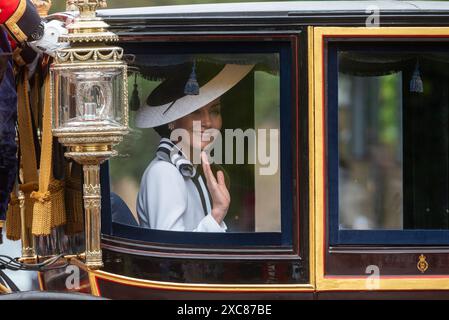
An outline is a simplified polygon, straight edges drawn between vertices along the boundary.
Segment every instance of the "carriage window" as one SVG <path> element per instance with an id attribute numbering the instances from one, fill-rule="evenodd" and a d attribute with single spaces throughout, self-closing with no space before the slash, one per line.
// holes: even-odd
<path id="1" fill-rule="evenodd" d="M 119 156 L 110 161 L 111 207 L 114 221 L 151 230 L 220 233 L 262 232 L 275 233 L 281 232 L 280 92 L 279 53 L 233 53 L 145 54 L 135 54 L 131 67 L 135 72 L 129 83 L 131 134 L 118 146 Z"/>
<path id="2" fill-rule="evenodd" d="M 328 135 L 330 145 L 337 145 L 338 159 L 333 157 L 329 168 L 337 169 L 338 197 L 331 190 L 331 203 L 338 208 L 338 217 L 333 217 L 337 230 L 372 230 L 397 231 L 430 230 L 440 231 L 449 229 L 449 56 L 449 52 L 431 45 L 419 47 L 385 45 L 366 50 L 363 44 L 356 48 L 340 46 L 330 62 L 338 67 L 338 73 L 329 77 L 331 83 L 334 78 L 337 86 L 333 100 L 338 102 L 328 116 L 338 118 L 338 124 L 332 129 L 339 133 L 334 138 Z M 360 233 L 345 237 L 343 231 L 335 240 L 347 239 L 354 240 Z M 389 241 L 384 233 L 378 234 L 380 242 Z M 439 237 L 424 236 L 425 240 L 438 242 Z M 373 44 L 364 44 L 371 48 Z"/>

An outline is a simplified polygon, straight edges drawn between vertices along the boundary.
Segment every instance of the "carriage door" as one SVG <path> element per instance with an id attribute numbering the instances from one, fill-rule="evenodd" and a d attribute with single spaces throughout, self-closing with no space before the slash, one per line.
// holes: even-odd
<path id="1" fill-rule="evenodd" d="M 441 289 L 447 286 L 449 254 L 449 28 L 314 28 L 311 48 L 315 57 L 311 83 L 314 87 L 314 100 L 311 104 L 313 123 L 310 134 L 313 161 L 311 165 L 314 175 L 311 191 L 314 198 L 312 209 L 316 225 L 316 269 L 318 290 L 331 291 L 343 286 L 349 290 L 374 290 Z"/>

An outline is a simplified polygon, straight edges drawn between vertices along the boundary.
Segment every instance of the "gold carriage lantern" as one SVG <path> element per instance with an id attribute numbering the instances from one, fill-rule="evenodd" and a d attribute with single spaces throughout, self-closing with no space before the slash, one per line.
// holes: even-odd
<path id="1" fill-rule="evenodd" d="M 79 9 L 79 15 L 67 28 L 69 33 L 60 37 L 59 42 L 69 42 L 69 47 L 57 51 L 54 62 L 51 67 L 52 125 L 52 132 L 64 146 L 69 147 L 65 155 L 83 165 L 84 176 L 83 193 L 85 216 L 86 256 L 86 265 L 91 268 L 99 268 L 103 266 L 100 244 L 101 226 L 101 191 L 99 171 L 102 162 L 117 154 L 112 147 L 122 141 L 124 135 L 128 133 L 127 65 L 123 60 L 123 49 L 110 44 L 117 41 L 119 36 L 107 30 L 108 26 L 101 18 L 96 17 L 96 7 L 105 7 L 105 0 L 76 0 L 71 2 Z"/>

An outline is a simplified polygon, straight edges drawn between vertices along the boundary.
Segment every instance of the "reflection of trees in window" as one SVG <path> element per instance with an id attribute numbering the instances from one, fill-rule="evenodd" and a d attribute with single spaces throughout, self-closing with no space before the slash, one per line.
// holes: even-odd
<path id="1" fill-rule="evenodd" d="M 340 81 L 346 81 L 349 97 L 343 100 L 339 112 L 340 176 L 340 227 L 352 229 L 401 228 L 402 222 L 402 168 L 397 156 L 402 149 L 399 132 L 400 124 L 399 108 L 395 94 L 397 85 L 401 78 L 398 74 L 393 75 L 368 77 L 340 75 Z"/>
<path id="2" fill-rule="evenodd" d="M 339 142 L 340 184 L 339 188 L 340 214 L 340 227 L 353 229 L 447 229 L 449 219 L 448 200 L 449 196 L 448 143 L 448 112 L 449 66 L 441 53 L 359 53 L 344 52 L 339 57 Z M 423 92 L 411 89 L 411 80 L 417 69 L 423 84 Z"/>

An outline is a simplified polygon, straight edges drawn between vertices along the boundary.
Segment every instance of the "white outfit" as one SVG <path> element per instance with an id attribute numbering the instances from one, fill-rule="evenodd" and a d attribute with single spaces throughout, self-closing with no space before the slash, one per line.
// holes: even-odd
<path id="1" fill-rule="evenodd" d="M 211 203 L 206 186 L 205 182 L 199 174 L 194 177 L 183 176 L 176 166 L 172 163 L 156 157 L 149 165 L 143 174 L 137 200 L 137 210 L 140 222 L 140 226 L 153 229 L 177 231 L 214 232 L 225 232 L 227 228 L 224 222 L 219 225 L 211 214 Z"/>

